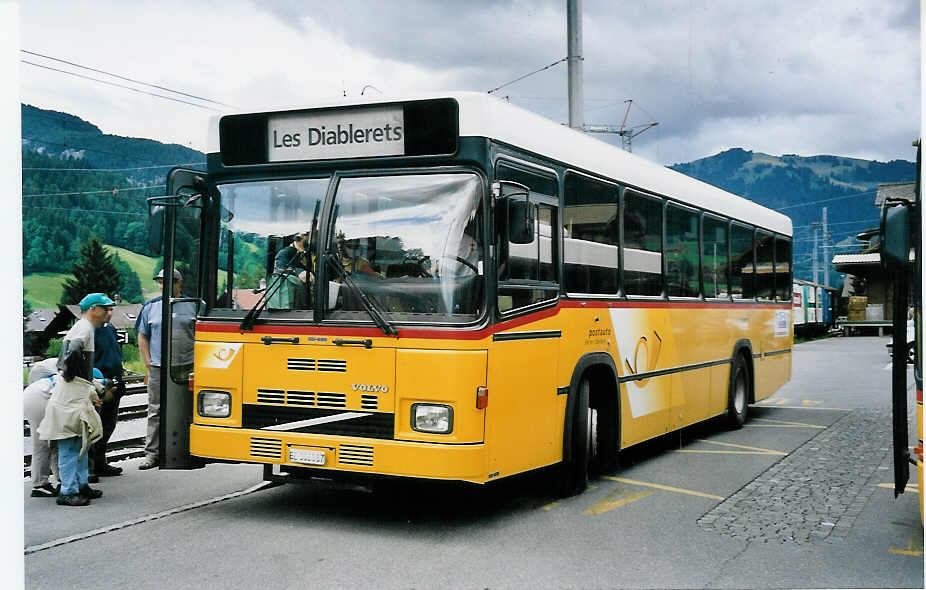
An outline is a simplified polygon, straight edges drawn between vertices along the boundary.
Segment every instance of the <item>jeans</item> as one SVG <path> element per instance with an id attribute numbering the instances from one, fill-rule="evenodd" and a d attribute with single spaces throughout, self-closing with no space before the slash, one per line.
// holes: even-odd
<path id="1" fill-rule="evenodd" d="M 59 495 L 67 495 L 78 494 L 81 487 L 88 485 L 88 453 L 79 454 L 82 443 L 81 436 L 58 440 L 58 468 L 61 485 Z"/>

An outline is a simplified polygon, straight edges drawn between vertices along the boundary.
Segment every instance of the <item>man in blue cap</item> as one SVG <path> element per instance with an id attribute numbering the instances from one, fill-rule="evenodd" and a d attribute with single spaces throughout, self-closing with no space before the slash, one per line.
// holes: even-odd
<path id="1" fill-rule="evenodd" d="M 114 302 L 104 293 L 90 293 L 80 301 L 81 317 L 71 328 L 64 337 L 58 363 L 60 379 L 56 379 L 54 388 L 38 431 L 41 439 L 58 441 L 58 468 L 61 485 L 57 504 L 69 506 L 85 506 L 92 499 L 101 497 L 103 492 L 89 487 L 88 479 L 88 454 L 90 445 L 102 436 L 102 424 L 94 406 L 101 403 L 94 384 L 93 362 L 94 358 L 94 333 L 96 328 L 102 325 L 109 314 Z"/>

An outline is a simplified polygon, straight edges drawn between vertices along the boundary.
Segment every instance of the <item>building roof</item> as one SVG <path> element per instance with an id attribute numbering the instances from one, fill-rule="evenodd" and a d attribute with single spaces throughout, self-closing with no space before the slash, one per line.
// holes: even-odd
<path id="1" fill-rule="evenodd" d="M 902 183 L 889 183 L 879 184 L 875 201 L 875 206 L 880 207 L 886 199 L 903 199 L 911 202 L 915 200 L 915 182 L 904 182 Z"/>
<path id="2" fill-rule="evenodd" d="M 28 332 L 43 332 L 59 312 L 57 308 L 42 308 L 40 309 L 35 309 L 27 316 L 25 330 Z"/>

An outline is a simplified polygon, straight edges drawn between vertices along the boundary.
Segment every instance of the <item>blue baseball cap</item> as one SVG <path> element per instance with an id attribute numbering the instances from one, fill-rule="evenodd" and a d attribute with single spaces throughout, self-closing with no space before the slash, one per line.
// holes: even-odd
<path id="1" fill-rule="evenodd" d="M 101 371 L 97 368 L 93 368 L 92 372 L 93 378 L 93 379 L 97 380 L 97 379 L 101 380 L 105 378 L 104 377 Z"/>
<path id="2" fill-rule="evenodd" d="M 92 293 L 85 296 L 79 303 L 80 308 L 82 312 L 96 306 L 113 306 L 116 304 L 105 293 Z"/>

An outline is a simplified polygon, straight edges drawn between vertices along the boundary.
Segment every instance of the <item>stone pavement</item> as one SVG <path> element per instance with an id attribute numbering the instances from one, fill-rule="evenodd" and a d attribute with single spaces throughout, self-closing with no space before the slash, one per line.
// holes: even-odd
<path id="1" fill-rule="evenodd" d="M 796 543 L 832 542 L 844 539 L 876 487 L 872 481 L 877 471 L 891 469 L 892 428 L 890 410 L 856 409 L 785 457 L 699 519 L 698 523 L 702 528 L 749 541 Z"/>

